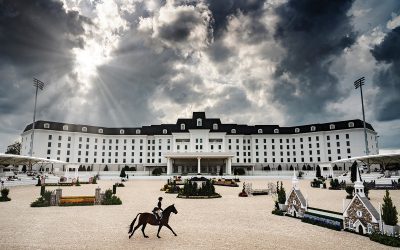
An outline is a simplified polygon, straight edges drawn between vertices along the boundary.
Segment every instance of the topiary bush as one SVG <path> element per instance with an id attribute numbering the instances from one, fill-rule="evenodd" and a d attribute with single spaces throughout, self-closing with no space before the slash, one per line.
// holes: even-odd
<path id="1" fill-rule="evenodd" d="M 155 176 L 160 176 L 162 173 L 162 169 L 160 168 L 155 168 L 154 170 L 153 168 L 152 175 Z"/>
<path id="2" fill-rule="evenodd" d="M 354 187 L 352 186 L 346 186 L 346 187 L 345 189 L 348 195 L 347 194 L 346 199 L 352 199 L 353 197 Z"/>
<path id="3" fill-rule="evenodd" d="M 234 171 L 234 175 L 245 175 L 245 169 L 243 168 L 235 168 Z"/>
<path id="4" fill-rule="evenodd" d="M 286 195 L 285 190 L 281 181 L 280 187 L 278 193 L 278 203 L 280 204 L 284 204 L 286 201 Z"/>
<path id="5" fill-rule="evenodd" d="M 338 180 L 339 179 L 331 179 L 330 181 L 330 185 L 329 189 L 334 190 L 339 190 L 341 189 L 340 184 Z"/>
<path id="6" fill-rule="evenodd" d="M 1 188 L 1 193 L 0 202 L 6 202 L 12 200 L 8 197 L 9 193 L 9 189 L 7 188 L 3 188 L 2 190 Z"/>
<path id="7" fill-rule="evenodd" d="M 32 202 L 30 206 L 33 207 L 45 207 L 50 206 L 51 193 L 53 192 L 49 191 L 45 191 L 43 195 L 36 200 L 37 201 Z"/>
<path id="8" fill-rule="evenodd" d="M 394 206 L 388 190 L 386 190 L 386 193 L 383 199 L 384 203 L 382 206 L 382 219 L 386 225 L 390 225 L 393 226 L 397 225 L 398 219 L 397 217 L 398 213 L 396 207 L 397 206 Z"/>
<path id="9" fill-rule="evenodd" d="M 107 164 L 106 166 L 105 166 L 103 171 L 109 171 Z"/>
<path id="10" fill-rule="evenodd" d="M 111 189 L 107 189 L 105 192 L 104 199 L 102 202 L 102 205 L 121 205 L 122 203 L 122 202 L 119 197 L 118 197 L 114 195 L 113 194 Z"/>

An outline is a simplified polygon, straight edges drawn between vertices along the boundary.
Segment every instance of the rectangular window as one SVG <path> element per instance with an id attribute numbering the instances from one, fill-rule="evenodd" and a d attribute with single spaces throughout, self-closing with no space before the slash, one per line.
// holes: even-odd
<path id="1" fill-rule="evenodd" d="M 346 139 L 349 139 L 349 134 L 346 134 Z"/>
<path id="2" fill-rule="evenodd" d="M 48 135 L 48 140 L 52 140 L 52 135 Z"/>
<path id="3" fill-rule="evenodd" d="M 51 147 L 51 142 L 48 142 L 48 147 Z"/>
<path id="4" fill-rule="evenodd" d="M 340 149 L 337 149 L 337 154 L 340 154 Z"/>
<path id="5" fill-rule="evenodd" d="M 79 137 L 79 142 L 82 142 L 82 137 Z"/>
<path id="6" fill-rule="evenodd" d="M 347 153 L 351 153 L 351 151 L 349 147 L 347 150 Z"/>
<path id="7" fill-rule="evenodd" d="M 328 140 L 330 140 L 330 136 L 328 134 L 327 139 Z"/>
<path id="8" fill-rule="evenodd" d="M 337 147 L 340 147 L 340 142 L 335 143 L 337 144 Z"/>
<path id="9" fill-rule="evenodd" d="M 319 136 L 316 136 L 316 141 L 319 141 Z"/>
<path id="10" fill-rule="evenodd" d="M 47 154 L 51 154 L 51 150 L 49 148 L 47 151 Z"/>
<path id="11" fill-rule="evenodd" d="M 68 140 L 69 141 L 71 141 L 71 137 L 69 135 Z"/>
<path id="12" fill-rule="evenodd" d="M 89 143 L 90 139 L 88 137 L 86 141 L 88 142 L 86 143 Z"/>
<path id="13" fill-rule="evenodd" d="M 350 146 L 350 141 L 346 141 L 346 146 Z"/>
<path id="14" fill-rule="evenodd" d="M 339 135 L 336 135 L 336 140 L 339 140 Z"/>

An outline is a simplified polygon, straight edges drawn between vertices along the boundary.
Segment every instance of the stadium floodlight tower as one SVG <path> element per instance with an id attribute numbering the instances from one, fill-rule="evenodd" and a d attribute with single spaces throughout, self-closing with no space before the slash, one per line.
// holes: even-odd
<path id="1" fill-rule="evenodd" d="M 45 83 L 35 78 L 33 80 L 33 85 L 36 89 L 35 94 L 34 111 L 33 118 L 32 129 L 30 145 L 30 150 L 29 154 L 32 158 L 33 154 L 34 140 L 34 138 L 35 125 L 36 113 L 37 100 L 38 90 L 43 90 Z"/>

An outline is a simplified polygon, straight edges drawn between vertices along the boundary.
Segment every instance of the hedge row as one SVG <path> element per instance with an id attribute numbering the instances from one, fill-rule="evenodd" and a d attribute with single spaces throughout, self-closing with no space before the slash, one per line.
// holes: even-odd
<path id="1" fill-rule="evenodd" d="M 389 246 L 396 247 L 400 247 L 400 238 L 398 237 L 394 237 L 382 234 L 376 233 L 374 233 L 370 235 L 370 240 L 383 244 Z"/>

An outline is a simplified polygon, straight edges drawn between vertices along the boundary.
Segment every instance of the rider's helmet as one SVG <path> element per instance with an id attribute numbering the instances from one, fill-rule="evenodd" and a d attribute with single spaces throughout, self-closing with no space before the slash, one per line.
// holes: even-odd
<path id="1" fill-rule="evenodd" d="M 158 200 L 160 201 L 164 198 L 161 197 L 159 197 Z"/>

